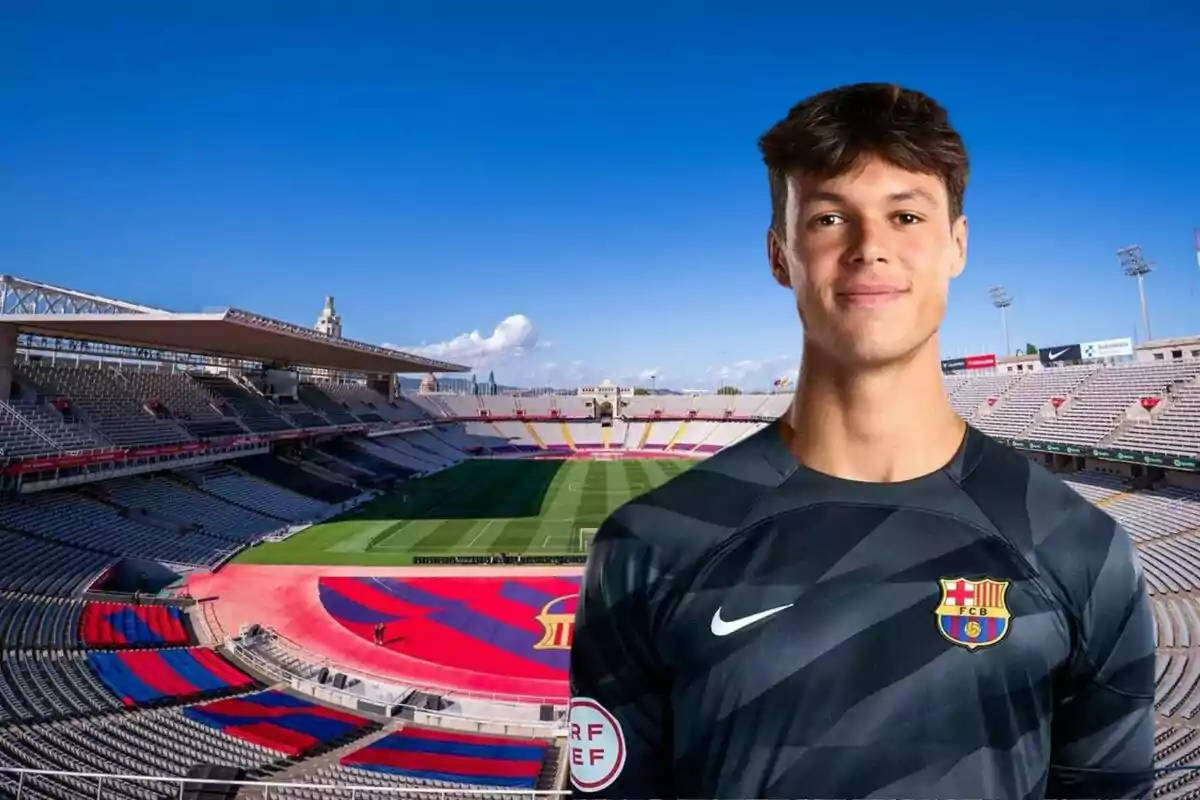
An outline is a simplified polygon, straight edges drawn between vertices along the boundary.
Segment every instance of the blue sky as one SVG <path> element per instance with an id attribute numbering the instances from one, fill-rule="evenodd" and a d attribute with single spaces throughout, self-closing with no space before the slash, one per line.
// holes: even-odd
<path id="1" fill-rule="evenodd" d="M 755 139 L 801 97 L 835 84 L 884 79 L 927 90 L 949 108 L 971 151 L 974 171 L 966 199 L 971 235 L 968 269 L 954 285 L 942 342 L 946 356 L 998 351 L 1004 342 L 986 287 L 1003 282 L 1016 299 L 1009 318 L 1013 344 L 1049 344 L 1132 335 L 1140 322 L 1135 284 L 1121 274 L 1114 250 L 1136 242 L 1159 268 L 1146 282 L 1155 337 L 1200 333 L 1200 278 L 1191 233 L 1200 223 L 1199 6 L 1177 2 L 826 4 L 809 13 L 799 3 L 619 2 L 579 12 L 562 3 L 446 4 L 392 2 L 10 3 L 0 33 L 0 68 L 8 78 L 0 100 L 0 269 L 6 273 L 181 311 L 231 305 L 305 324 L 314 323 L 325 294 L 335 294 L 347 336 L 470 360 L 505 383 L 633 381 L 653 371 L 664 386 L 710 388 L 720 381 L 762 387 L 797 364 L 801 332 L 788 294 L 771 281 L 762 251 L 769 202 Z"/>

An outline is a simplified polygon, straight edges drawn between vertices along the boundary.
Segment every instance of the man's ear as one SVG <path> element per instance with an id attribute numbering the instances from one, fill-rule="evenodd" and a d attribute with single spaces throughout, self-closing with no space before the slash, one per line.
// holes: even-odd
<path id="1" fill-rule="evenodd" d="M 950 273 L 950 278 L 957 278 L 963 271 L 965 267 L 967 250 L 968 228 L 967 219 L 963 214 L 952 223 L 952 239 L 956 249 L 955 260 Z"/>
<path id="2" fill-rule="evenodd" d="M 790 273 L 787 265 L 786 250 L 786 245 L 773 226 L 767 230 L 767 251 L 771 272 L 777 283 L 784 288 L 791 288 Z"/>

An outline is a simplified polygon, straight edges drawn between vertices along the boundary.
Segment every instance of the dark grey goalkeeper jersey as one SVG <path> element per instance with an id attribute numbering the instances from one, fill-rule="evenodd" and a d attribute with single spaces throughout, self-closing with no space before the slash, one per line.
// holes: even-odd
<path id="1" fill-rule="evenodd" d="M 953 462 L 935 474 L 899 484 L 869 484 L 832 478 L 801 467 L 784 446 L 777 423 L 614 512 L 596 535 L 580 595 L 571 658 L 572 696 L 568 754 L 576 797 L 644 798 L 1051 797 L 1107 798 L 1149 795 L 1153 782 L 1154 623 L 1130 538 L 1112 519 L 1044 470 L 971 428 Z"/>

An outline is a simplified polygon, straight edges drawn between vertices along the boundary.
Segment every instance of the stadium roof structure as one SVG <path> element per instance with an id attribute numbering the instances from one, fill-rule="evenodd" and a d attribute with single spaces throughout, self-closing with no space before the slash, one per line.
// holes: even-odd
<path id="1" fill-rule="evenodd" d="M 0 276 L 0 324 L 14 324 L 20 332 L 44 337 L 91 341 L 156 351 L 164 351 L 364 373 L 467 372 L 467 367 L 330 335 L 312 329 L 233 308 L 197 313 L 176 313 L 112 300 L 8 276 Z"/>

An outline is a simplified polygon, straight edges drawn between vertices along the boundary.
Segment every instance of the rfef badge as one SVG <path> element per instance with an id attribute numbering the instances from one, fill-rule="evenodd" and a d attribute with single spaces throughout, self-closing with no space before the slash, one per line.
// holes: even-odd
<path id="1" fill-rule="evenodd" d="M 996 644 L 1006 636 L 1011 625 L 1010 613 L 1007 607 L 1005 597 L 1011 582 L 993 580 L 989 578 L 974 580 L 963 578 L 939 578 L 942 596 L 936 611 L 939 631 L 951 642 L 971 650 Z"/>

